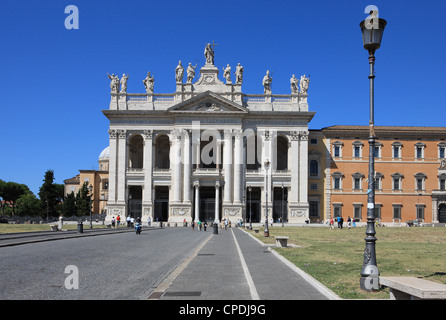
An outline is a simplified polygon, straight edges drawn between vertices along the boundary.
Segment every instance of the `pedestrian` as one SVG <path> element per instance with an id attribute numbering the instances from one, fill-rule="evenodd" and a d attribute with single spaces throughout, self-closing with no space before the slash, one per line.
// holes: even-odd
<path id="1" fill-rule="evenodd" d="M 348 229 L 352 228 L 351 227 L 351 220 L 350 216 L 348 216 L 347 223 Z"/>
<path id="2" fill-rule="evenodd" d="M 128 228 L 130 228 L 130 216 L 128 215 L 126 219 Z"/>
<path id="3" fill-rule="evenodd" d="M 112 222 L 111 220 L 112 226 L 112 228 L 115 228 L 115 217 L 112 217 Z"/>
<path id="4" fill-rule="evenodd" d="M 341 228 L 341 224 L 340 223 L 341 217 L 339 216 L 335 219 L 337 219 L 337 223 L 339 230 Z"/>
<path id="5" fill-rule="evenodd" d="M 198 230 L 201 231 L 201 229 L 202 225 L 200 224 L 202 224 L 200 220 L 197 222 L 197 224 Z"/>
<path id="6" fill-rule="evenodd" d="M 341 215 L 340 220 L 340 228 L 343 229 L 343 224 L 344 220 Z"/>
<path id="7" fill-rule="evenodd" d="M 195 224 L 193 220 L 191 223 L 192 230 L 194 231 L 194 226 Z"/>
<path id="8" fill-rule="evenodd" d="M 203 225 L 204 231 L 206 231 L 207 226 L 207 222 L 205 221 L 204 220 Z"/>
<path id="9" fill-rule="evenodd" d="M 331 218 L 329 224 L 331 229 L 334 229 L 334 222 L 333 218 Z"/>
<path id="10" fill-rule="evenodd" d="M 149 215 L 148 220 L 148 225 L 150 228 L 151 224 L 151 218 Z"/>
<path id="11" fill-rule="evenodd" d="M 120 223 L 120 219 L 121 221 L 120 215 L 118 215 L 116 220 L 117 222 L 117 226 L 119 229 Z"/>
<path id="12" fill-rule="evenodd" d="M 134 224 L 135 220 L 132 216 L 130 219 L 131 226 L 134 227 Z"/>
<path id="13" fill-rule="evenodd" d="M 225 218 L 224 225 L 225 230 L 227 230 L 228 224 L 228 220 L 226 219 Z"/>

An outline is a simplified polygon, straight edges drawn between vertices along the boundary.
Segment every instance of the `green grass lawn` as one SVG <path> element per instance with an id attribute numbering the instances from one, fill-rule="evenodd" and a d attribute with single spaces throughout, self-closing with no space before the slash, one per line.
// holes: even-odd
<path id="1" fill-rule="evenodd" d="M 27 232 L 46 231 L 50 231 L 49 224 L 6 224 L 0 223 L 0 234 L 9 233 Z M 64 224 L 62 229 L 71 230 L 77 230 L 77 224 Z M 106 226 L 101 224 L 97 225 L 93 223 L 93 228 L 105 228 Z M 90 228 L 90 224 L 83 222 L 83 229 Z M 54 223 L 50 223 L 53 224 L 58 225 L 58 221 Z"/>
<path id="2" fill-rule="evenodd" d="M 274 236 L 290 236 L 289 242 L 300 246 L 296 248 L 275 248 L 278 252 L 290 261 L 329 288 L 341 297 L 347 299 L 389 299 L 389 289 L 384 289 L 371 293 L 363 291 L 359 288 L 360 271 L 362 267 L 366 236 L 364 227 L 338 229 L 303 227 L 270 227 L 270 238 L 265 238 L 261 227 L 259 234 L 251 233 L 265 243 L 275 244 Z M 409 228 L 405 227 L 394 228 L 390 227 L 376 228 L 376 254 L 378 268 L 381 276 L 412 276 L 446 284 L 446 228 L 416 227 Z"/>

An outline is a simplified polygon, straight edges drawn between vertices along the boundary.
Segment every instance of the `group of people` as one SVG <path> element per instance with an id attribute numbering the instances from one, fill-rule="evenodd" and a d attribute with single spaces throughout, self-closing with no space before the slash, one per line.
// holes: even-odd
<path id="1" fill-rule="evenodd" d="M 199 221 L 196 222 L 192 221 L 191 222 L 191 227 L 193 231 L 195 229 L 195 225 L 197 225 L 197 229 L 200 231 L 201 231 L 203 227 L 204 231 L 206 231 L 208 225 L 206 221 L 203 222 L 199 220 Z"/>
<path id="2" fill-rule="evenodd" d="M 127 227 L 130 228 L 134 226 L 135 224 L 135 222 L 141 224 L 142 222 L 140 217 L 137 217 L 136 219 L 130 216 L 127 216 L 126 221 L 127 223 Z M 112 229 L 120 226 L 121 224 L 121 218 L 119 214 L 116 218 L 113 216 L 111 222 Z M 150 228 L 151 224 L 151 219 L 152 218 L 148 217 L 148 225 Z"/>
<path id="3" fill-rule="evenodd" d="M 343 226 L 344 220 L 341 215 L 335 218 L 336 219 L 331 218 L 329 224 L 331 229 L 334 229 L 334 221 L 336 220 L 338 228 L 343 230 Z M 350 218 L 350 216 L 348 216 L 347 221 L 347 226 L 349 230 L 352 226 L 356 226 L 356 224 L 355 220 Z"/>

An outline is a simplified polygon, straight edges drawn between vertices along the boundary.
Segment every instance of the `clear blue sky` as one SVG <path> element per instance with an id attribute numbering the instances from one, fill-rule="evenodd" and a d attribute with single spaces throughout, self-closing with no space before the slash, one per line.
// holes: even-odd
<path id="1" fill-rule="evenodd" d="M 363 12 L 367 5 L 376 5 L 380 10 L 380 17 L 388 21 L 381 48 L 376 53 L 375 125 L 422 126 L 446 126 L 446 106 L 443 94 L 446 90 L 444 15 L 446 11 L 446 2 L 435 0 L 414 1 L 410 0 L 377 1 L 345 0 L 242 1 L 238 0 L 214 1 L 82 0 L 42 0 L 37 1 L 5 1 L 0 12 L 1 43 L 0 58 L 0 121 L 1 134 L 0 179 L 27 184 L 36 195 L 47 169 L 54 169 L 57 184 L 76 175 L 79 169 L 97 169 L 99 153 L 108 145 L 108 121 L 101 111 L 108 108 L 110 97 L 108 73 L 129 74 L 128 93 L 141 93 L 145 91 L 142 81 L 149 70 L 155 75 L 155 93 L 171 93 L 175 91 L 174 70 L 180 59 L 185 66 L 190 62 L 204 65 L 203 49 L 207 42 L 217 42 L 215 64 L 220 69 L 229 64 L 233 67 L 240 62 L 244 67 L 243 93 L 263 94 L 262 79 L 267 69 L 273 72 L 272 93 L 287 95 L 290 91 L 289 79 L 293 75 L 311 75 L 309 94 L 309 110 L 318 112 L 310 124 L 310 130 L 338 124 L 351 125 L 368 125 L 368 56 L 362 45 L 359 23 L 368 16 Z M 71 4 L 79 8 L 79 30 L 65 29 L 65 7 Z"/>

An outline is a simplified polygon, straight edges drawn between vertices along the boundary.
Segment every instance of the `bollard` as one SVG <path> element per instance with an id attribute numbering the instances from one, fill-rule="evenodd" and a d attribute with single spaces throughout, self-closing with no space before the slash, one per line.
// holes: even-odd
<path id="1" fill-rule="evenodd" d="M 83 233 L 83 226 L 82 222 L 81 222 L 77 224 L 77 232 L 79 233 Z"/>
<path id="2" fill-rule="evenodd" d="M 218 224 L 214 223 L 213 226 L 213 234 L 218 234 Z"/>

